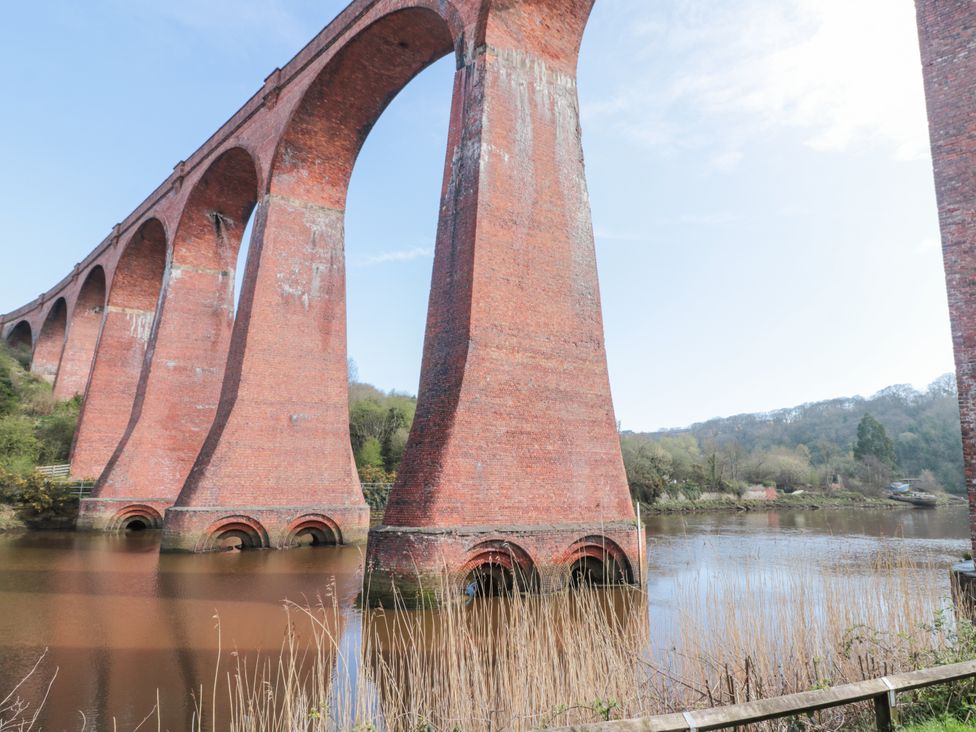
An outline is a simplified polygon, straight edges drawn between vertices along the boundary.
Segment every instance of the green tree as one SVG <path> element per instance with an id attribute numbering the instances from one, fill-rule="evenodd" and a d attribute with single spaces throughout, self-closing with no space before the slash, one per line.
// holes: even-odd
<path id="1" fill-rule="evenodd" d="M 43 446 L 41 442 L 35 435 L 33 421 L 26 416 L 10 415 L 0 419 L 0 469 L 20 474 L 27 474 L 37 465 Z"/>
<path id="2" fill-rule="evenodd" d="M 894 467 L 896 463 L 893 443 L 888 436 L 883 425 L 867 412 L 857 427 L 857 438 L 854 445 L 853 452 L 856 460 L 863 461 L 870 456 L 882 463 L 890 467 Z"/>
<path id="3" fill-rule="evenodd" d="M 0 416 L 10 414 L 17 408 L 17 396 L 14 385 L 8 365 L 0 360 Z"/>
<path id="4" fill-rule="evenodd" d="M 401 409 L 392 405 L 387 412 L 381 443 L 381 452 L 384 468 L 390 472 L 395 471 L 399 464 L 405 442 L 396 439 L 406 424 L 406 416 Z"/>
<path id="5" fill-rule="evenodd" d="M 658 499 L 669 483 L 672 464 L 671 456 L 659 444 L 636 437 L 627 436 L 622 438 L 621 444 L 627 478 L 633 498 L 646 503 L 652 503 Z"/>
<path id="6" fill-rule="evenodd" d="M 366 440 L 355 453 L 356 464 L 358 468 L 365 468 L 369 467 L 376 468 L 383 468 L 382 450 L 380 442 L 375 437 L 371 437 Z"/>

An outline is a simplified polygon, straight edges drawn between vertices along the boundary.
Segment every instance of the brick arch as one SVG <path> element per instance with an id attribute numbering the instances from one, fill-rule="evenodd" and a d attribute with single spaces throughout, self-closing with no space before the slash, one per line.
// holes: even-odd
<path id="1" fill-rule="evenodd" d="M 587 583 L 602 584 L 635 584 L 634 571 L 627 554 L 621 546 L 610 538 L 600 535 L 589 535 L 578 540 L 571 545 L 559 563 L 564 566 L 569 574 L 569 581 L 573 584 Z"/>
<path id="2" fill-rule="evenodd" d="M 65 343 L 67 320 L 67 304 L 64 298 L 60 297 L 50 307 L 38 336 L 31 367 L 32 372 L 52 385 L 56 380 Z"/>
<path id="3" fill-rule="evenodd" d="M 100 476 L 122 437 L 129 419 L 160 295 L 167 262 L 167 236 L 163 225 L 157 218 L 150 218 L 139 226 L 135 234 L 128 240 L 116 266 L 108 298 L 108 307 L 92 370 L 89 388 L 79 421 L 71 456 L 72 475 L 79 478 L 96 478 Z"/>
<path id="4" fill-rule="evenodd" d="M 311 513 L 300 516 L 289 525 L 286 537 L 280 546 L 287 547 L 300 545 L 306 538 L 310 539 L 312 544 L 316 546 L 334 546 L 343 544 L 342 532 L 338 523 L 326 515 L 319 513 Z"/>
<path id="5" fill-rule="evenodd" d="M 493 573 L 497 567 L 506 574 L 511 585 L 508 589 L 517 588 L 521 592 L 538 590 L 540 582 L 535 562 L 527 551 L 517 544 L 503 540 L 488 540 L 476 544 L 467 551 L 466 557 L 457 575 L 465 586 L 472 581 L 479 582 L 478 575 L 486 572 Z"/>
<path id="6" fill-rule="evenodd" d="M 445 3 L 428 3 L 421 7 L 401 8 L 380 16 L 342 44 L 305 90 L 284 129 L 273 156 L 266 193 L 258 213 L 217 417 L 174 508 L 167 512 L 167 524 L 205 521 L 201 508 L 215 513 L 245 506 L 326 506 L 343 509 L 342 533 L 347 541 L 363 541 L 368 525 L 368 510 L 361 492 L 348 435 L 348 421 L 344 249 L 344 211 L 348 186 L 357 156 L 371 128 L 396 94 L 425 67 L 456 49 L 450 9 L 444 17 L 430 7 L 450 7 Z M 301 378 L 278 380 L 271 389 L 263 375 L 270 371 L 301 374 Z M 195 509 L 195 513 L 177 517 L 185 509 Z M 269 514 L 268 522 L 281 521 Z"/>
<path id="7" fill-rule="evenodd" d="M 10 330 L 5 340 L 6 344 L 12 348 L 17 349 L 26 349 L 31 352 L 33 348 L 33 333 L 30 323 L 26 320 L 21 320 Z"/>
<path id="8" fill-rule="evenodd" d="M 68 399 L 76 395 L 85 393 L 105 310 L 106 298 L 106 276 L 102 265 L 95 265 L 87 273 L 74 303 L 71 307 L 67 325 L 67 335 L 54 389 L 55 398 Z"/>
<path id="9" fill-rule="evenodd" d="M 147 348 L 148 357 L 141 374 L 126 430 L 96 486 L 83 525 L 98 525 L 97 515 L 108 509 L 108 504 L 137 497 L 144 503 L 171 505 L 179 493 L 215 415 L 234 319 L 234 271 L 243 233 L 258 197 L 259 175 L 254 157 L 243 147 L 233 147 L 220 154 L 193 184 L 173 232 L 169 268 Z M 160 227 L 153 225 L 158 252 Z"/>
<path id="10" fill-rule="evenodd" d="M 255 549 L 270 548 L 269 534 L 260 521 L 246 515 L 231 515 L 223 518 L 213 523 L 205 530 L 196 547 L 196 552 L 213 552 L 225 549 L 224 542 L 229 539 L 239 539 L 241 549 Z"/>
<path id="11" fill-rule="evenodd" d="M 107 527 L 109 532 L 120 532 L 137 528 L 150 530 L 155 529 L 161 529 L 163 517 L 157 509 L 151 506 L 142 504 L 132 504 L 117 512 Z"/>
<path id="12" fill-rule="evenodd" d="M 595 0 L 502 0 L 491 0 L 484 4 L 484 10 L 475 27 L 471 45 L 475 50 L 487 46 L 498 49 L 517 49 L 520 53 L 529 54 L 548 68 L 567 74 L 575 75 L 578 56 L 585 28 Z"/>
<path id="13" fill-rule="evenodd" d="M 185 204 L 174 236 L 173 267 L 211 269 L 233 273 L 243 231 L 257 202 L 259 186 L 259 173 L 255 158 L 244 147 L 232 147 L 216 158 L 199 179 Z M 229 284 L 233 287 L 233 276 Z"/>
<path id="14" fill-rule="evenodd" d="M 451 26 L 440 14 L 426 7 L 409 7 L 384 15 L 349 40 L 309 86 L 291 118 L 277 148 L 270 176 L 270 192 L 336 210 L 344 209 L 348 185 L 357 156 L 373 126 L 393 98 L 421 71 L 455 49 Z"/>
<path id="15" fill-rule="evenodd" d="M 167 238 L 164 224 L 157 218 L 149 218 L 138 229 L 126 245 L 115 269 L 108 302 L 110 308 L 136 309 L 143 311 L 155 311 L 160 294 L 167 256 Z"/>

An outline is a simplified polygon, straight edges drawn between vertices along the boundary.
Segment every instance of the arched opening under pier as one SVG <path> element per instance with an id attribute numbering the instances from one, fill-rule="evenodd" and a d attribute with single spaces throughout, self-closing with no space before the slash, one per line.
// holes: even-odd
<path id="1" fill-rule="evenodd" d="M 219 550 L 228 551 L 240 551 L 264 548 L 259 534 L 252 527 L 242 524 L 230 526 L 222 530 L 214 539 L 214 544 Z"/>
<path id="2" fill-rule="evenodd" d="M 60 297 L 53 304 L 48 311 L 43 325 L 39 334 L 31 365 L 31 371 L 36 375 L 51 384 L 55 383 L 65 343 L 67 319 L 67 304 L 64 298 Z"/>
<path id="3" fill-rule="evenodd" d="M 6 344 L 14 354 L 17 359 L 25 368 L 29 368 L 32 362 L 33 340 L 33 333 L 30 325 L 28 321 L 22 320 L 9 332 L 5 340 Z"/>
<path id="4" fill-rule="evenodd" d="M 151 506 L 142 504 L 135 504 L 126 507 L 118 512 L 114 517 L 109 527 L 110 531 L 125 534 L 161 529 L 163 518 L 159 511 Z"/>
<path id="5" fill-rule="evenodd" d="M 571 547 L 567 561 L 569 574 L 569 583 L 571 587 L 612 586 L 630 584 L 634 583 L 634 574 L 629 560 L 622 548 L 610 539 L 599 536 L 589 536 L 578 541 Z"/>
<path id="6" fill-rule="evenodd" d="M 461 570 L 463 594 L 468 598 L 508 596 L 514 592 L 529 592 L 539 590 L 539 579 L 533 559 L 522 547 L 506 541 L 491 540 L 477 544 L 468 552 L 469 558 Z"/>
<path id="7" fill-rule="evenodd" d="M 205 531 L 196 549 L 197 552 L 213 552 L 242 551 L 268 548 L 270 544 L 267 531 L 262 524 L 249 516 L 229 516 L 214 523 Z"/>
<path id="8" fill-rule="evenodd" d="M 310 514 L 296 519 L 290 526 L 285 544 L 288 547 L 310 546 L 315 547 L 336 546 L 342 544 L 342 533 L 337 523 L 325 515 L 317 514 Z"/>
<path id="9" fill-rule="evenodd" d="M 271 194 L 341 212 L 346 271 L 343 295 L 348 301 L 348 354 L 357 359 L 361 378 L 384 390 L 417 388 L 444 166 L 428 164 L 432 160 L 443 161 L 447 147 L 454 73 L 452 32 L 444 18 L 429 8 L 398 9 L 379 18 L 351 39 L 310 85 L 279 145 L 271 181 Z M 352 394 L 353 399 L 379 397 L 366 388 Z M 389 359 L 389 352 L 409 353 L 408 358 Z"/>
<path id="10" fill-rule="evenodd" d="M 61 361 L 54 387 L 55 398 L 70 399 L 76 395 L 85 393 L 105 311 L 106 297 L 106 279 L 104 270 L 101 265 L 95 265 L 87 274 L 71 311 L 67 327 L 67 336 Z"/>
<path id="11" fill-rule="evenodd" d="M 108 305 L 71 458 L 71 474 L 78 477 L 97 477 L 102 473 L 122 437 L 129 420 L 140 376 L 143 370 L 145 354 L 152 330 L 166 267 L 167 243 L 164 227 L 158 219 L 150 218 L 142 224 L 126 245 L 115 270 L 108 298 Z"/>

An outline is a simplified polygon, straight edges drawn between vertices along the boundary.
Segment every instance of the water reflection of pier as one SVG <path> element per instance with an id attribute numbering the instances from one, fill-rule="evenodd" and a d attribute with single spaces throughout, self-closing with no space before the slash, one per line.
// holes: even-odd
<path id="1" fill-rule="evenodd" d="M 336 604 L 331 633 L 340 638 L 362 582 L 362 555 L 358 549 L 299 549 L 289 552 L 228 553 L 208 558 L 158 554 L 158 536 L 129 537 L 29 534 L 0 545 L 0 560 L 4 565 L 2 592 L 4 613 L 0 614 L 0 680 L 6 690 L 21 679 L 47 647 L 48 655 L 39 674 L 26 685 L 23 696 L 40 700 L 54 671 L 58 676 L 43 716 L 45 728 L 81 728 L 82 715 L 97 728 L 110 727 L 114 716 L 120 729 L 132 728 L 155 707 L 158 689 L 164 728 L 186 728 L 193 712 L 193 692 L 210 706 L 219 642 L 222 646 L 221 690 L 217 695 L 219 716 L 226 715 L 226 671 L 243 659 L 276 658 L 288 628 L 283 602 Z"/>

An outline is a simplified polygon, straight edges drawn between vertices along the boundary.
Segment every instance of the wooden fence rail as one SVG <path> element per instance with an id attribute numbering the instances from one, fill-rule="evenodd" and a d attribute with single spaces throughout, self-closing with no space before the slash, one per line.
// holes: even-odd
<path id="1" fill-rule="evenodd" d="M 801 715 L 819 710 L 872 700 L 874 700 L 877 728 L 881 732 L 893 732 L 896 694 L 933 685 L 958 681 L 976 676 L 976 660 L 905 673 L 824 689 L 753 701 L 745 703 L 690 712 L 674 713 L 639 719 L 613 721 L 567 727 L 561 729 L 576 732 L 693 732 L 722 729 L 774 719 Z"/>

